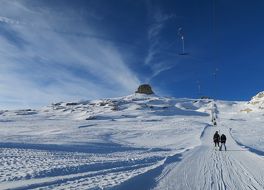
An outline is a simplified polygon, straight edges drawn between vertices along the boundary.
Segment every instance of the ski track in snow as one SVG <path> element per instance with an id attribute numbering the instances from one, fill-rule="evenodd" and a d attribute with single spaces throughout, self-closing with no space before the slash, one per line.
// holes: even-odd
<path id="1" fill-rule="evenodd" d="M 0 161 L 2 163 L 0 173 L 0 189 L 72 189 L 102 189 L 116 185 L 132 177 L 143 173 L 159 164 L 163 160 L 167 153 L 166 151 L 158 152 L 160 151 L 150 152 L 146 150 L 123 152 L 117 152 L 115 153 L 98 155 L 86 153 L 70 153 L 61 151 L 48 151 L 31 149 L 1 148 L 0 151 L 1 156 Z M 136 159 L 131 159 L 133 157 Z"/>
<path id="2" fill-rule="evenodd" d="M 242 145 L 235 136 L 246 137 L 245 132 L 252 129 L 246 127 L 251 121 L 251 116 L 243 117 L 242 113 L 237 114 L 240 107 L 236 107 L 236 103 L 220 102 L 213 102 L 209 100 L 196 101 L 185 99 L 173 100 L 154 97 L 129 96 L 124 98 L 114 100 L 92 101 L 77 103 L 59 103 L 41 112 L 29 110 L 13 111 L 6 111 L 0 112 L 1 131 L 0 154 L 0 189 L 24 190 L 29 189 L 56 189 L 60 190 L 69 189 L 80 190 L 84 189 L 145 190 L 153 189 L 158 190 L 264 190 L 264 157 L 259 154 L 252 153 L 248 147 Z M 218 151 L 213 146 L 212 138 L 216 129 L 227 136 L 227 151 Z M 207 123 L 211 120 L 210 113 L 217 118 L 218 127 L 213 127 Z M 120 108 L 119 112 L 111 111 L 114 106 Z M 244 129 L 239 131 L 237 124 L 241 124 Z M 256 147 L 261 147 L 261 141 Z M 256 142 L 253 140 L 245 142 Z"/>
<path id="3" fill-rule="evenodd" d="M 0 148 L 0 161 L 2 164 L 0 167 L 0 189 L 64 189 L 105 189 L 118 187 L 124 182 L 129 181 L 135 177 L 149 173 L 150 171 L 162 168 L 168 162 L 173 162 L 178 159 L 178 152 L 176 155 L 172 155 L 171 150 L 158 148 L 154 149 L 146 149 L 141 148 L 137 149 L 125 149 L 121 152 L 115 150 L 111 153 L 93 153 L 72 152 L 48 150 L 29 149 L 27 144 L 23 149 L 20 144 L 19 148 L 14 148 L 15 144 L 10 148 Z M 179 152 L 185 151 L 184 149 L 180 149 Z M 154 176 L 150 176 L 151 180 Z"/>
<path id="4" fill-rule="evenodd" d="M 202 145 L 184 154 L 181 162 L 175 163 L 175 167 L 166 169 L 163 171 L 169 170 L 166 174 L 156 179 L 157 186 L 153 189 L 158 190 L 165 190 L 163 189 L 174 190 L 196 189 L 203 190 L 231 190 L 235 189 L 244 190 L 264 190 L 264 161 L 263 157 L 257 155 L 238 145 L 230 134 L 229 128 L 221 127 L 210 127 L 206 127 L 201 136 Z M 220 151 L 213 146 L 212 138 L 216 130 L 219 131 L 227 136 L 227 151 Z"/>

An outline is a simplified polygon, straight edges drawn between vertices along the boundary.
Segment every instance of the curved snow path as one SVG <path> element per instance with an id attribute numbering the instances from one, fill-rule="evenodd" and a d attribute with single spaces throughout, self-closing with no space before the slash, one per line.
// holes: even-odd
<path id="1" fill-rule="evenodd" d="M 0 148 L 0 160 L 1 164 L 0 169 L 0 189 L 24 190 L 33 189 L 74 189 L 78 190 L 85 189 L 106 189 L 119 184 L 129 179 L 146 172 L 160 165 L 169 152 L 161 149 L 160 150 L 152 151 L 148 149 L 130 149 L 118 152 L 106 153 L 101 154 L 76 152 L 56 151 L 15 148 Z"/>
<path id="2" fill-rule="evenodd" d="M 255 154 L 250 152 L 237 144 L 232 137 L 228 128 L 207 127 L 201 137 L 202 145 L 186 153 L 183 157 L 182 161 L 177 164 L 172 168 L 165 169 L 159 179 L 155 189 L 187 190 L 195 189 L 204 190 L 231 190 L 235 189 L 244 190 L 264 190 L 264 158 Z M 220 131 L 220 133 L 224 133 L 227 137 L 227 151 L 219 151 L 214 148 L 212 141 L 212 137 L 216 130 Z"/>

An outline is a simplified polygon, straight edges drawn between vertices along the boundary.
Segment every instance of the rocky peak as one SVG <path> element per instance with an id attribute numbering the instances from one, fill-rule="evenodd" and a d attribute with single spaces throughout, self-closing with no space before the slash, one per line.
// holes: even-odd
<path id="1" fill-rule="evenodd" d="M 154 92 L 152 90 L 151 86 L 148 84 L 143 84 L 139 86 L 137 91 L 135 92 L 137 93 L 151 95 L 149 94 L 154 94 Z"/>

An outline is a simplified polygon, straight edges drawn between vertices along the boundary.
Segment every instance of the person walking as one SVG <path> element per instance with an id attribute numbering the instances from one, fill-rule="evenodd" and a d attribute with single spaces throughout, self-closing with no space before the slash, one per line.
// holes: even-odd
<path id="1" fill-rule="evenodd" d="M 216 147 L 218 146 L 219 148 L 220 136 L 218 133 L 218 131 L 216 131 L 213 137 L 213 140 L 215 144 L 215 148 Z"/>
<path id="2" fill-rule="evenodd" d="M 226 151 L 226 147 L 225 143 L 226 143 L 226 137 L 223 133 L 220 138 L 221 145 L 219 149 L 221 151 L 222 150 L 222 146 L 224 146 L 225 147 L 225 151 Z"/>

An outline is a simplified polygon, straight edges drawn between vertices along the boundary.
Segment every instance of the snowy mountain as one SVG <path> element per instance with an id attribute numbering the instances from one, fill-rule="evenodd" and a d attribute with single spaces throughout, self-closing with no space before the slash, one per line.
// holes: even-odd
<path id="1" fill-rule="evenodd" d="M 259 93 L 250 100 L 249 103 L 250 104 L 260 109 L 264 109 L 264 92 L 261 92 Z"/>
<path id="2" fill-rule="evenodd" d="M 247 113 L 254 112 L 263 112 L 264 106 L 264 92 L 261 92 L 259 93 L 255 96 L 251 98 L 251 100 L 246 103 L 244 107 L 243 105 L 243 109 L 241 109 L 241 112 Z"/>
<path id="3" fill-rule="evenodd" d="M 116 119 L 120 120 L 127 116 L 128 117 L 141 117 L 146 114 L 165 115 L 173 115 L 188 114 L 186 115 L 205 114 L 199 111 L 200 108 L 211 102 L 210 100 L 205 100 L 193 101 L 186 99 L 179 99 L 167 98 L 159 97 L 155 95 L 151 95 L 139 94 L 135 93 L 135 94 L 123 97 L 117 98 L 96 100 L 75 102 L 62 102 L 53 104 L 44 108 L 40 110 L 40 113 L 45 114 L 51 117 L 67 117 L 76 120 L 112 120 Z M 29 115 L 33 110 L 28 110 Z"/>
<path id="4" fill-rule="evenodd" d="M 126 189 L 173 189 L 264 189 L 264 164 L 263 159 L 264 139 L 263 112 L 257 107 L 259 111 L 246 113 L 242 110 L 262 105 L 263 93 L 256 96 L 248 103 L 244 102 L 214 101 L 210 99 L 180 99 L 141 94 L 138 93 L 123 97 L 75 102 L 65 102 L 55 103 L 38 110 L 6 110 L 0 111 L 0 152 L 1 156 L 0 177 L 0 189 Z M 213 146 L 212 137 L 216 129 L 227 136 L 227 152 L 217 151 Z M 212 115 L 216 118 L 217 127 L 212 127 Z"/>

